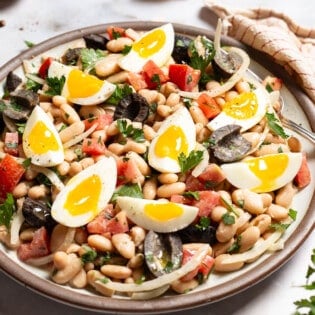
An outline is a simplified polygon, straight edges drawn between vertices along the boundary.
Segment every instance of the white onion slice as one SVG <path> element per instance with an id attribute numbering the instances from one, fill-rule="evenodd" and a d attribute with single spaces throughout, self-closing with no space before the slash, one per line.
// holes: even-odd
<path id="1" fill-rule="evenodd" d="M 31 258 L 27 260 L 26 259 L 26 263 L 34 266 L 42 266 L 52 262 L 53 260 L 53 254 L 51 254 L 49 255 L 37 258 Z"/>
<path id="2" fill-rule="evenodd" d="M 155 298 L 162 295 L 163 294 L 170 288 L 170 285 L 167 285 L 163 286 L 153 290 L 144 292 L 136 292 L 131 294 L 131 299 L 136 300 L 147 300 Z"/>
<path id="3" fill-rule="evenodd" d="M 46 81 L 43 79 L 39 77 L 38 76 L 31 73 L 27 73 L 26 76 L 29 79 L 37 83 L 42 85 L 45 84 Z"/>
<path id="4" fill-rule="evenodd" d="M 102 287 L 116 291 L 121 292 L 138 292 L 151 291 L 169 284 L 177 280 L 188 273 L 196 268 L 201 262 L 207 254 L 209 249 L 209 244 L 200 244 L 199 249 L 190 260 L 184 265 L 178 269 L 170 273 L 161 276 L 152 280 L 146 281 L 140 284 L 130 283 L 124 283 L 114 282 L 109 280 L 105 283 L 98 279 L 95 283 L 95 287 Z"/>
<path id="5" fill-rule="evenodd" d="M 24 217 L 22 212 L 22 208 L 20 207 L 17 211 L 13 217 L 11 224 L 10 231 L 10 245 L 16 247 L 20 244 L 19 233 L 21 227 L 24 221 Z"/>
<path id="6" fill-rule="evenodd" d="M 64 143 L 63 146 L 65 149 L 70 147 L 80 142 L 86 138 L 96 129 L 97 125 L 98 124 L 93 124 L 88 130 L 81 134 L 77 136 L 76 136 L 72 139 L 67 142 Z"/>
<path id="7" fill-rule="evenodd" d="M 33 165 L 31 165 L 30 168 L 35 171 L 41 173 L 45 175 L 58 190 L 62 190 L 64 188 L 64 184 L 63 183 L 60 179 L 56 173 L 49 169 L 44 167 Z"/>

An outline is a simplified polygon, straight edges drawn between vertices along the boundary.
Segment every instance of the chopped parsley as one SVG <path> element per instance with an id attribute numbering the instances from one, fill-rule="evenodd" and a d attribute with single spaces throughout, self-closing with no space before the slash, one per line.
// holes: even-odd
<path id="1" fill-rule="evenodd" d="M 167 261 L 165 268 L 164 266 L 164 271 L 167 273 L 169 273 L 173 271 L 174 265 L 171 261 Z"/>
<path id="2" fill-rule="evenodd" d="M 235 210 L 233 204 L 229 203 L 225 198 L 222 197 L 220 198 L 223 203 L 228 211 L 233 213 L 238 217 L 239 217 L 239 213 Z"/>
<path id="3" fill-rule="evenodd" d="M 30 48 L 34 46 L 35 44 L 33 42 L 26 40 L 24 40 L 24 42 L 28 48 Z"/>
<path id="4" fill-rule="evenodd" d="M 83 72 L 85 69 L 92 70 L 94 67 L 96 62 L 102 58 L 104 57 L 104 53 L 102 50 L 98 49 L 87 48 L 83 48 L 82 50 L 81 48 L 80 54 L 82 65 Z"/>
<path id="5" fill-rule="evenodd" d="M 132 88 L 127 84 L 122 84 L 124 85 L 116 85 L 116 88 L 111 96 L 107 99 L 106 103 L 109 104 L 114 105 L 118 105 L 118 104 L 120 101 L 121 100 L 133 92 Z"/>
<path id="6" fill-rule="evenodd" d="M 27 158 L 29 159 L 25 159 L 22 163 L 22 164 L 25 169 L 29 167 L 31 164 L 31 158 Z"/>
<path id="7" fill-rule="evenodd" d="M 15 212 L 16 211 L 14 199 L 12 195 L 13 194 L 7 194 L 7 197 L 3 204 L 0 205 L 0 225 L 5 225 L 8 229 L 10 226 L 10 225 L 13 215 Z"/>
<path id="8" fill-rule="evenodd" d="M 241 235 L 238 235 L 235 241 L 234 242 L 227 250 L 228 253 L 235 253 L 239 251 L 241 244 L 240 245 L 241 241 Z"/>
<path id="9" fill-rule="evenodd" d="M 205 231 L 210 225 L 211 222 L 209 217 L 203 216 L 201 218 L 200 216 L 199 222 L 196 224 L 195 225 L 196 228 L 201 231 Z"/>
<path id="10" fill-rule="evenodd" d="M 135 280 L 135 283 L 139 285 L 143 283 L 146 279 L 145 275 L 143 273 L 140 277 Z"/>
<path id="11" fill-rule="evenodd" d="M 87 245 L 83 245 L 82 248 L 83 248 L 85 252 L 81 257 L 82 262 L 84 263 L 93 262 L 97 257 L 97 252 L 93 249 Z"/>
<path id="12" fill-rule="evenodd" d="M 118 188 L 114 193 L 111 199 L 111 202 L 115 202 L 116 201 L 118 196 L 127 196 L 135 198 L 143 198 L 143 195 L 141 189 L 138 184 L 125 184 Z"/>
<path id="13" fill-rule="evenodd" d="M 64 75 L 60 78 L 56 77 L 48 77 L 46 78 L 46 82 L 49 87 L 49 88 L 45 93 L 45 94 L 50 96 L 61 95 L 62 90 L 66 80 Z"/>
<path id="14" fill-rule="evenodd" d="M 42 85 L 39 83 L 29 78 L 28 77 L 25 85 L 25 86 L 27 90 L 32 90 L 33 92 L 37 92 L 40 88 L 41 90 Z"/>
<path id="15" fill-rule="evenodd" d="M 129 45 L 125 45 L 121 53 L 124 55 L 127 55 L 130 51 L 132 48 L 133 47 Z"/>
<path id="16" fill-rule="evenodd" d="M 235 223 L 235 217 L 228 212 L 227 212 L 222 215 L 222 219 L 225 225 L 231 225 Z"/>
<path id="17" fill-rule="evenodd" d="M 290 207 L 288 214 L 291 219 L 295 221 L 297 216 L 297 211 L 291 208 Z"/>
<path id="18" fill-rule="evenodd" d="M 134 141 L 139 142 L 143 142 L 145 141 L 144 134 L 142 129 L 133 127 L 132 124 L 128 124 L 127 120 L 123 119 L 118 119 L 117 122 L 117 126 L 120 133 L 126 138 L 132 138 Z"/>
<path id="19" fill-rule="evenodd" d="M 281 232 L 284 232 L 290 225 L 291 224 L 279 223 L 271 223 L 269 227 L 274 230 Z"/>
<path id="20" fill-rule="evenodd" d="M 272 132 L 284 139 L 286 139 L 290 136 L 286 134 L 283 128 L 280 123 L 279 118 L 278 120 L 274 113 L 266 113 L 266 116 L 268 125 Z"/>
<path id="21" fill-rule="evenodd" d="M 203 151 L 200 151 L 192 150 L 187 157 L 182 151 L 178 157 L 178 161 L 180 166 L 181 172 L 184 173 L 190 170 L 200 163 L 203 157 Z"/>
<path id="22" fill-rule="evenodd" d="M 200 200 L 200 196 L 198 191 L 187 191 L 183 193 L 183 196 L 190 199 Z"/>

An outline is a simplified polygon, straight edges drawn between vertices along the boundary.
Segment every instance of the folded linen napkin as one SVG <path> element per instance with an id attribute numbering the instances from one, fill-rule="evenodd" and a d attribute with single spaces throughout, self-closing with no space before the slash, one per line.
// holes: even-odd
<path id="1" fill-rule="evenodd" d="M 295 23 L 291 18 L 284 14 L 269 9 L 257 8 L 259 9 L 237 10 L 222 6 L 211 0 L 205 0 L 205 5 L 223 21 L 222 26 L 223 34 L 234 38 L 253 48 L 269 55 L 277 63 L 283 66 L 286 70 L 297 82 L 312 100 L 315 104 L 315 29 L 302 27 Z"/>

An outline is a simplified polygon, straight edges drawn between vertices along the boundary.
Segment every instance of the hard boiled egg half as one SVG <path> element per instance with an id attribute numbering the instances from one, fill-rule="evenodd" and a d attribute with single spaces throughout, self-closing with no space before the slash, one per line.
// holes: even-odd
<path id="1" fill-rule="evenodd" d="M 117 203 L 120 208 L 125 211 L 128 218 L 136 224 L 148 230 L 152 230 L 156 232 L 163 233 L 175 232 L 184 228 L 194 221 L 198 213 L 198 207 L 175 203 L 164 199 L 156 200 L 149 200 L 122 196 L 117 198 Z"/>
<path id="2" fill-rule="evenodd" d="M 297 153 L 289 152 L 287 153 L 272 154 L 254 158 L 252 158 L 239 162 L 226 164 L 222 164 L 221 168 L 225 175 L 227 180 L 234 186 L 238 188 L 246 188 L 258 193 L 269 192 L 280 188 L 293 180 L 301 165 L 302 161 L 302 153 Z"/>
<path id="3" fill-rule="evenodd" d="M 78 227 L 86 224 L 95 218 L 99 212 L 103 210 L 112 196 L 116 186 L 117 174 L 117 168 L 115 160 L 111 157 L 107 158 L 103 158 L 93 165 L 85 169 L 70 179 L 70 180 L 57 196 L 51 208 L 51 216 L 58 222 L 69 227 Z"/>
<path id="4" fill-rule="evenodd" d="M 270 104 L 270 99 L 267 91 L 263 87 L 259 87 L 253 91 L 241 93 L 230 101 L 227 101 L 223 106 L 221 113 L 209 122 L 206 126 L 211 130 L 215 130 L 226 125 L 232 124 L 236 124 L 241 126 L 241 132 L 249 129 L 258 123 L 264 116 L 266 112 L 267 108 Z"/>
<path id="5" fill-rule="evenodd" d="M 92 105 L 99 104 L 103 102 L 111 96 L 117 86 L 105 80 L 101 80 L 95 76 L 85 73 L 77 68 L 62 64 L 56 61 L 53 61 L 50 66 L 48 72 L 48 77 L 51 78 L 55 77 L 60 79 L 63 75 L 65 78 L 65 83 L 61 92 L 62 96 L 66 97 L 70 102 L 81 105 Z"/>
<path id="6" fill-rule="evenodd" d="M 47 167 L 55 166 L 61 163 L 64 159 L 64 152 L 61 140 L 57 131 L 53 123 L 50 118 L 43 109 L 39 106 L 35 106 L 29 118 L 26 123 L 25 128 L 22 139 L 22 143 L 24 152 L 26 157 L 31 159 L 31 162 L 36 165 Z"/>
<path id="7" fill-rule="evenodd" d="M 187 157 L 191 151 L 195 149 L 196 143 L 196 132 L 194 123 L 190 114 L 186 107 L 183 106 L 163 121 L 155 137 L 150 144 L 148 152 L 148 159 L 150 166 L 159 171 L 165 173 L 169 172 L 176 173 L 180 172 L 180 166 L 178 160 L 179 155 L 182 153 Z"/>
<path id="8" fill-rule="evenodd" d="M 133 44 L 130 50 L 127 55 L 123 56 L 119 61 L 119 65 L 122 69 L 133 72 L 140 72 L 147 61 L 150 60 L 154 61 L 157 66 L 161 67 L 168 61 L 171 56 L 173 50 L 174 44 L 174 40 L 175 36 L 173 27 L 171 23 L 169 23 L 153 29 L 145 33 L 137 40 Z"/>

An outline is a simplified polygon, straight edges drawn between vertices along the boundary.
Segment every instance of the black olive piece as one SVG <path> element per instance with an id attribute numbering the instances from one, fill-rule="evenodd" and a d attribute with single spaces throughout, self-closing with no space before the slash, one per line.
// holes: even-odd
<path id="1" fill-rule="evenodd" d="M 194 242 L 199 243 L 207 243 L 211 245 L 213 245 L 217 242 L 216 237 L 216 229 L 214 226 L 210 225 L 208 227 L 204 228 L 198 227 L 195 225 L 190 225 L 185 228 L 177 232 L 182 241 L 182 243 L 190 243 Z"/>
<path id="2" fill-rule="evenodd" d="M 190 55 L 189 57 L 188 50 L 189 46 L 192 41 L 192 39 L 188 38 L 188 37 L 177 34 L 175 36 L 174 50 L 173 48 L 172 56 L 176 63 L 180 63 L 178 64 L 184 63 L 188 64 L 190 61 Z"/>
<path id="3" fill-rule="evenodd" d="M 223 52 L 219 51 L 221 52 L 216 52 L 215 56 L 212 62 L 213 69 L 215 73 L 218 77 L 226 79 L 230 77 L 238 70 L 242 63 L 242 59 L 240 55 L 233 51 L 228 53 Z"/>
<path id="4" fill-rule="evenodd" d="M 170 272 L 177 269 L 181 266 L 182 258 L 182 243 L 180 238 L 177 234 L 173 233 L 157 233 L 153 231 L 149 231 L 145 237 L 144 246 L 144 252 L 146 264 L 151 273 L 157 277 Z"/>
<path id="5" fill-rule="evenodd" d="M 39 95 L 31 90 L 20 89 L 10 93 L 10 99 L 13 103 L 21 106 L 25 108 L 29 108 L 34 107 L 38 104 L 39 104 Z"/>
<path id="6" fill-rule="evenodd" d="M 76 65 L 80 57 L 82 48 L 69 48 L 61 58 L 63 63 L 67 65 Z"/>
<path id="7" fill-rule="evenodd" d="M 5 86 L 5 90 L 9 91 L 7 92 L 12 92 L 22 83 L 22 79 L 17 75 L 10 71 L 7 76 Z"/>
<path id="8" fill-rule="evenodd" d="M 47 204 L 43 202 L 38 200 L 34 200 L 28 197 L 24 200 L 22 207 L 22 212 L 26 222 L 31 226 L 34 227 L 38 228 L 44 226 L 49 229 L 51 229 L 56 223 L 54 219 L 53 219 L 51 215 L 51 211 Z"/>
<path id="9" fill-rule="evenodd" d="M 107 42 L 109 41 L 106 37 L 98 34 L 88 34 L 90 35 L 83 36 L 84 41 L 85 41 L 87 49 L 88 48 L 105 50 Z"/>
<path id="10" fill-rule="evenodd" d="M 210 149 L 212 154 L 217 161 L 225 163 L 232 162 L 239 160 L 244 157 L 247 152 L 251 149 L 251 143 L 247 140 L 240 134 L 241 126 L 233 124 L 221 127 L 214 131 L 210 137 Z"/>
<path id="11" fill-rule="evenodd" d="M 121 99 L 115 109 L 114 116 L 114 120 L 125 118 L 132 120 L 130 121 L 139 122 L 144 122 L 147 118 L 149 114 L 149 105 L 146 99 L 140 95 L 136 93 L 131 93 Z"/>

